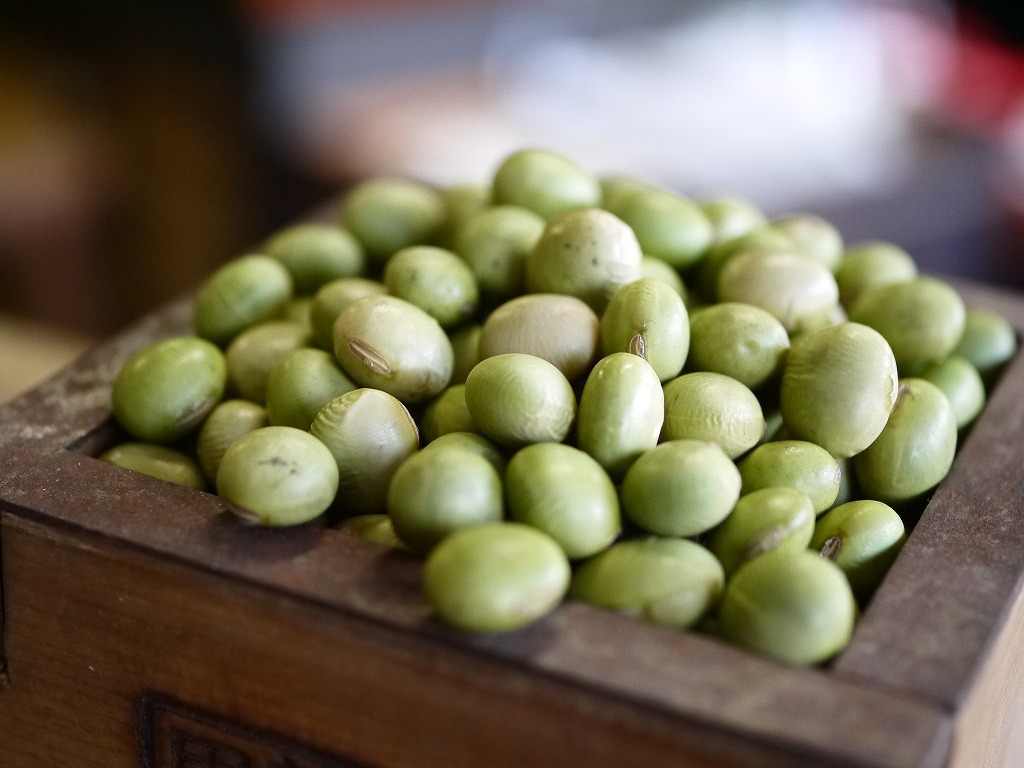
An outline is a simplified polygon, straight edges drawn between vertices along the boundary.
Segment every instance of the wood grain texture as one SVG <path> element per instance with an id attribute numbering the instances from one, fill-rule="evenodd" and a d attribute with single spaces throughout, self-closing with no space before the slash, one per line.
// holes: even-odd
<path id="1" fill-rule="evenodd" d="M 68 765 L 111 768 L 138 764 L 138 707 L 145 696 L 156 693 L 262 731 L 281 734 L 314 750 L 360 764 L 388 766 L 556 766 L 577 763 L 602 766 L 821 766 L 916 765 L 919 757 L 902 746 L 929 734 L 939 748 L 947 724 L 927 707 L 839 684 L 831 701 L 815 694 L 806 679 L 763 681 L 734 704 L 748 717 L 757 709 L 788 727 L 748 727 L 744 737 L 712 720 L 684 718 L 656 696 L 622 697 L 527 663 L 558 635 L 558 622 L 511 641 L 508 648 L 476 648 L 437 631 L 407 632 L 165 558 L 129 548 L 107 537 L 61 530 L 6 514 L 2 526 L 9 622 L 7 637 L 11 685 L 0 697 L 5 736 L 0 748 L 5 766 Z M 810 722 L 840 716 L 849 735 L 856 727 L 873 745 L 814 744 L 805 732 L 823 729 Z M 702 708 L 737 692 L 719 678 L 717 688 L 674 691 L 676 699 L 705 699 Z M 656 659 L 617 662 L 647 678 Z M 680 682 L 670 667 L 662 669 L 660 689 L 674 687 Z M 879 728 L 883 720 L 901 726 L 889 739 Z M 606 660 L 577 656 L 579 665 L 593 667 Z M 575 653 L 586 653 L 588 645 L 577 633 Z M 839 712 L 859 711 L 859 725 Z M 600 638 L 621 648 L 621 638 Z"/>
<path id="2" fill-rule="evenodd" d="M 837 662 L 837 671 L 926 698 L 953 712 L 962 704 L 984 658 L 985 650 L 997 635 L 1022 582 L 1024 570 L 1024 411 L 1024 356 L 1018 355 L 1003 375 L 944 481 L 940 485 L 858 626 L 854 640 Z M 960 290 L 970 304 L 997 308 L 1019 331 L 1024 330 L 1024 303 L 994 289 L 961 284 Z"/>
<path id="3" fill-rule="evenodd" d="M 1020 712 L 1024 535 L 1024 361 L 1015 360 L 860 623 L 848 649 L 826 669 L 793 668 L 756 657 L 697 633 L 671 631 L 571 602 L 534 626 L 506 635 L 473 638 L 436 624 L 419 591 L 420 562 L 318 524 L 276 531 L 246 527 L 229 515 L 218 499 L 107 465 L 91 457 L 118 434 L 109 417 L 109 387 L 123 359 L 149 339 L 187 330 L 191 306 L 186 298 L 161 310 L 0 410 L 0 547 L 4 615 L 0 617 L 9 683 L 0 693 L 0 766 L 146 766 L 160 768 L 177 753 L 180 762 L 250 754 L 254 764 L 419 766 L 540 765 L 848 766 L 852 768 L 967 766 L 983 758 L 1008 767 L 1023 762 L 1021 739 L 996 721 Z M 1024 300 L 1015 294 L 958 283 L 969 303 L 994 307 L 1024 330 Z"/>

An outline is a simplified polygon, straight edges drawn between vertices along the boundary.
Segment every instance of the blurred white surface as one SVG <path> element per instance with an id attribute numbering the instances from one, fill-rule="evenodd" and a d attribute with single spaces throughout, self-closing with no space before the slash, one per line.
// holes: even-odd
<path id="1" fill-rule="evenodd" d="M 809 203 L 877 193 L 898 185 L 913 171 L 916 115 L 943 86 L 947 20 L 938 4 L 884 4 L 798 0 L 772 3 L 753 0 L 691 6 L 675 20 L 653 26 L 638 25 L 594 34 L 578 31 L 588 25 L 567 23 L 564 11 L 598 18 L 607 4 L 578 0 L 557 12 L 554 5 L 532 4 L 503 8 L 491 18 L 479 56 L 447 68 L 435 54 L 429 65 L 387 78 L 362 78 L 316 66 L 316 47 L 302 47 L 302 67 L 296 67 L 294 46 L 301 46 L 302 35 L 290 35 L 291 45 L 278 45 L 277 92 L 290 94 L 291 121 L 284 129 L 292 152 L 323 175 L 347 178 L 386 172 L 410 174 L 436 183 L 484 182 L 505 154 L 523 146 L 540 146 L 564 153 L 594 172 L 636 174 L 696 196 L 727 192 L 746 196 L 769 211 L 793 210 Z M 315 35 L 330 59 L 330 37 L 321 28 Z"/>

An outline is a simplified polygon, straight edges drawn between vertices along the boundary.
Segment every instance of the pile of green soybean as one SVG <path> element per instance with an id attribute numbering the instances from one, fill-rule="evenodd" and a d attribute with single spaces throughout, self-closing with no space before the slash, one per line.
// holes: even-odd
<path id="1" fill-rule="evenodd" d="M 470 632 L 504 632 L 528 626 L 569 598 L 671 627 L 705 632 L 791 664 L 816 664 L 830 659 L 848 644 L 856 619 L 901 549 L 914 515 L 950 468 L 959 441 L 979 414 L 995 378 L 1016 350 L 1016 335 L 1003 317 L 966 306 L 950 284 L 922 274 L 908 252 L 890 242 L 846 243 L 831 222 L 807 212 L 771 219 L 749 201 L 728 196 L 696 200 L 635 178 L 595 176 L 563 155 L 526 148 L 502 159 L 487 184 L 438 187 L 407 178 L 370 178 L 343 194 L 336 220 L 291 225 L 209 275 L 194 296 L 194 333 L 156 340 L 127 359 L 112 386 L 112 412 L 128 437 L 101 457 L 119 466 L 218 494 L 240 519 L 269 527 L 326 523 L 424 558 L 423 591 L 439 621 Z"/>

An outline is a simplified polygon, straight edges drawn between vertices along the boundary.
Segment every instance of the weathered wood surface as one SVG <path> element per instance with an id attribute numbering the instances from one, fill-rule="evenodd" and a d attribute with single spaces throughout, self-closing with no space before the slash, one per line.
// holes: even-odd
<path id="1" fill-rule="evenodd" d="M 9 683 L 0 693 L 0 765 L 85 765 L 165 765 L 174 748 L 182 760 L 211 740 L 270 765 L 283 754 L 297 765 L 345 765 L 344 758 L 371 765 L 593 765 L 865 766 L 1019 765 L 1022 738 L 992 714 L 1021 714 L 1023 617 L 1019 597 L 1024 566 L 1024 362 L 1015 361 L 860 624 L 848 650 L 828 669 L 795 669 L 754 657 L 707 637 L 637 624 L 628 618 L 570 603 L 534 627 L 506 636 L 473 639 L 436 625 L 420 595 L 416 560 L 316 525 L 286 531 L 245 528 L 215 498 L 120 470 L 90 457 L 110 438 L 108 388 L 122 360 L 148 339 L 188 329 L 188 302 L 184 299 L 155 314 L 0 411 L 0 490 L 4 647 Z M 959 285 L 969 302 L 994 307 L 1024 330 L 1024 299 L 991 289 Z"/>

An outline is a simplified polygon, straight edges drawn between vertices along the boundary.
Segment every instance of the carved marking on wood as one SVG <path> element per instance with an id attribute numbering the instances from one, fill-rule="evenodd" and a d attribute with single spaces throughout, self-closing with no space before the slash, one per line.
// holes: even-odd
<path id="1" fill-rule="evenodd" d="M 146 695 L 139 704 L 139 726 L 140 768 L 360 768 L 360 764 L 347 759 L 327 755 L 278 735 L 242 724 L 159 695 Z"/>

